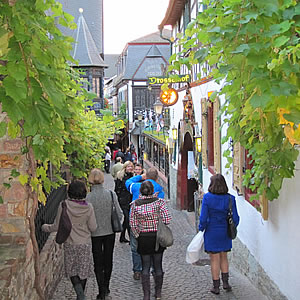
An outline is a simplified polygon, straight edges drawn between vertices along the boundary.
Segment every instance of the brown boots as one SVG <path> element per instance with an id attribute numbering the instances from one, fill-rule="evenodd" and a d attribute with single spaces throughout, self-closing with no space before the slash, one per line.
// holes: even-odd
<path id="1" fill-rule="evenodd" d="M 143 300 L 150 300 L 150 275 L 146 275 L 142 274 L 141 276 L 142 280 L 142 285 L 144 296 Z"/>
<path id="2" fill-rule="evenodd" d="M 161 295 L 163 282 L 163 274 L 159 275 L 155 275 L 154 277 L 155 283 L 155 298 L 156 300 L 160 300 L 161 299 Z"/>
<path id="3" fill-rule="evenodd" d="M 144 275 L 142 274 L 141 276 L 142 280 L 142 284 L 144 296 L 143 300 L 150 300 L 150 275 Z M 163 274 L 161 275 L 156 275 L 154 276 L 155 286 L 155 299 L 157 300 L 161 300 L 161 296 L 163 281 Z"/>
<path id="4" fill-rule="evenodd" d="M 233 288 L 229 285 L 228 281 L 229 277 L 229 274 L 227 273 L 221 273 L 223 285 L 223 289 L 227 291 L 231 291 L 232 289 Z"/>

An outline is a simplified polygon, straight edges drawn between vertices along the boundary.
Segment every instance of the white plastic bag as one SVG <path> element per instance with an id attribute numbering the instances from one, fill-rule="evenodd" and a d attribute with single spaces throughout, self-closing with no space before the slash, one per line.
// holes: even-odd
<path id="1" fill-rule="evenodd" d="M 195 236 L 190 243 L 187 248 L 186 255 L 186 262 L 191 264 L 196 262 L 203 258 L 203 259 L 207 259 L 208 257 L 206 253 L 205 255 L 204 248 L 204 231 L 199 231 Z"/>

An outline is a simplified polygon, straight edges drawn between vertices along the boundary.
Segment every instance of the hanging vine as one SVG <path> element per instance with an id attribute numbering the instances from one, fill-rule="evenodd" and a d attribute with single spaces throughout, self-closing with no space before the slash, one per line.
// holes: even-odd
<path id="1" fill-rule="evenodd" d="M 34 221 L 38 202 L 46 200 L 42 187 L 47 192 L 64 182 L 60 175 L 61 164 L 69 165 L 73 175 L 77 177 L 85 177 L 92 167 L 102 167 L 102 156 L 104 152 L 104 147 L 111 135 L 122 126 L 122 122 L 115 122 L 111 115 L 106 115 L 100 120 L 94 113 L 86 109 L 94 95 L 87 93 L 80 85 L 79 73 L 70 68 L 68 63 L 77 64 L 70 55 L 72 38 L 63 36 L 56 25 L 66 26 L 73 29 L 77 26 L 72 21 L 73 17 L 63 12 L 62 5 L 54 0 L 2 0 L 0 4 L 0 100 L 2 111 L 6 112 L 9 119 L 8 123 L 4 121 L 0 122 L 0 138 L 7 134 L 12 138 L 21 137 L 25 143 L 21 153 L 26 154 L 30 166 L 25 174 L 20 174 L 16 169 L 11 176 L 18 177 L 20 182 L 28 188 L 30 201 L 34 202 L 28 216 L 31 238 L 34 250 L 35 272 L 36 270 L 35 287 L 41 299 L 45 299 L 39 284 L 39 255 L 35 235 Z M 53 182 L 47 175 L 47 170 L 50 162 L 56 172 Z M 0 194 L 0 203 L 4 202 Z M 10 188 L 8 182 L 6 188 Z"/>
<path id="2" fill-rule="evenodd" d="M 300 51 L 299 39 L 300 35 L 300 3 L 295 0 L 204 0 L 205 9 L 188 26 L 184 33 L 179 34 L 176 44 L 177 52 L 170 57 L 169 73 L 177 73 L 184 64 L 190 71 L 193 64 L 201 64 L 202 72 L 206 72 L 205 65 L 212 67 L 210 75 L 223 86 L 219 93 L 225 96 L 226 101 L 222 109 L 224 116 L 224 122 L 228 125 L 227 134 L 223 139 L 223 143 L 232 138 L 234 143 L 239 142 L 248 151 L 253 167 L 247 170 L 244 176 L 244 184 L 257 193 L 254 197 L 265 194 L 268 200 L 272 200 L 278 198 L 283 179 L 290 178 L 294 175 L 295 163 L 299 153 L 295 146 L 300 143 L 300 67 L 299 63 Z M 228 161 L 227 168 L 232 162 L 231 151 L 225 151 Z M 198 78 L 203 77 L 203 73 L 199 73 Z"/>

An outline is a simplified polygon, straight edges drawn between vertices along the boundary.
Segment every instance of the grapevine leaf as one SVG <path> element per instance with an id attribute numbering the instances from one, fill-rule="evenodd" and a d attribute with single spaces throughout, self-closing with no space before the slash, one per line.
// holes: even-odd
<path id="1" fill-rule="evenodd" d="M 0 125 L 0 138 L 4 136 L 6 134 L 6 130 L 7 126 L 6 122 L 1 122 Z"/>
<path id="2" fill-rule="evenodd" d="M 10 77 L 6 77 L 3 81 L 4 87 L 7 95 L 11 97 L 17 103 L 21 100 L 26 98 L 27 92 L 27 88 L 26 83 L 25 81 L 15 80 L 14 78 Z"/>

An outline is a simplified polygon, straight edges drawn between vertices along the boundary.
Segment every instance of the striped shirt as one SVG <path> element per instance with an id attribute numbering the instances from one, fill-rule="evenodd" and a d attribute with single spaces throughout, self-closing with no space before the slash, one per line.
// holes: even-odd
<path id="1" fill-rule="evenodd" d="M 158 217 L 160 213 L 163 223 L 168 224 L 171 222 L 171 217 L 164 199 L 159 199 L 153 202 L 141 205 L 135 205 L 135 202 L 132 202 L 131 206 L 130 215 L 130 226 L 133 233 L 136 238 L 139 236 L 140 232 L 153 232 L 157 231 Z"/>

